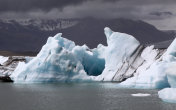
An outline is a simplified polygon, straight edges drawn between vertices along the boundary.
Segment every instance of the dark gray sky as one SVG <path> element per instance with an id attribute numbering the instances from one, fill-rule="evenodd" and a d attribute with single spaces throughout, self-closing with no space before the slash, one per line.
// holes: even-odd
<path id="1" fill-rule="evenodd" d="M 11 18 L 9 19 L 15 18 L 19 19 L 32 18 L 53 19 L 58 18 L 80 18 L 87 17 L 104 18 L 106 19 L 119 18 L 138 19 L 143 20 L 156 26 L 157 28 L 167 30 L 176 30 L 176 0 L 0 0 L 0 18 Z"/>

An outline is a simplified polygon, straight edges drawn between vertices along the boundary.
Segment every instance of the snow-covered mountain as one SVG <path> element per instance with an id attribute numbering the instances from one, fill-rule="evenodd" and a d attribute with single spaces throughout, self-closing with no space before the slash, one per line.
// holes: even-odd
<path id="1" fill-rule="evenodd" d="M 54 19 L 56 20 L 49 19 L 51 20 L 43 19 L 3 19 L 1 20 L 0 21 L 1 23 L 14 25 L 14 26 L 18 24 L 19 25 L 24 26 L 24 28 L 28 28 L 26 27 L 33 28 L 31 27 L 36 28 L 38 28 L 38 30 L 45 31 L 52 31 L 59 30 L 71 27 L 77 24 L 78 22 L 78 20 L 70 19 Z M 1 27 L 0 28 L 4 28 L 3 26 Z M 9 27 L 5 28 L 8 29 L 8 28 Z"/>
<path id="2" fill-rule="evenodd" d="M 42 46 L 43 45 L 44 45 L 48 37 L 48 36 L 52 36 L 59 32 L 63 33 L 65 37 L 76 42 L 77 44 L 81 45 L 85 44 L 92 48 L 96 47 L 99 43 L 106 45 L 106 40 L 103 33 L 103 28 L 107 26 L 112 28 L 114 30 L 120 32 L 129 34 L 134 36 L 143 44 L 149 44 L 163 41 L 173 39 L 173 34 L 166 32 L 161 31 L 157 29 L 153 26 L 145 22 L 136 20 L 123 19 L 121 18 L 108 20 L 104 19 L 99 19 L 88 18 L 84 19 L 52 19 L 48 20 L 44 19 L 22 19 L 24 20 L 16 19 L 1 19 L 0 22 L 0 50 L 15 51 L 39 51 Z"/>

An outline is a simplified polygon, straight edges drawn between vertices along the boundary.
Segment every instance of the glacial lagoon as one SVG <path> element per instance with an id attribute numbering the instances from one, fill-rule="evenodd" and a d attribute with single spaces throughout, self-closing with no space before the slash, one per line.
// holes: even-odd
<path id="1" fill-rule="evenodd" d="M 16 110 L 173 110 L 176 108 L 176 104 L 166 103 L 162 101 L 158 97 L 158 90 L 154 90 L 132 89 L 128 89 L 118 88 L 116 83 L 68 83 L 46 84 L 24 84 L 4 83 L 0 82 L 0 110 L 11 110 L 15 109 Z M 151 94 L 149 95 L 140 95 L 135 96 L 134 94 Z"/>

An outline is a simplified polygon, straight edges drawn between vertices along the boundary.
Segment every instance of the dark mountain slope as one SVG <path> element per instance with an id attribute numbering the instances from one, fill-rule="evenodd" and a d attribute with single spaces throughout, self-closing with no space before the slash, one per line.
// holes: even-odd
<path id="1" fill-rule="evenodd" d="M 46 41 L 48 37 L 49 36 L 53 36 L 57 33 L 62 32 L 64 37 L 65 37 L 76 42 L 77 44 L 82 45 L 86 43 L 89 47 L 93 48 L 97 46 L 97 44 L 101 43 L 106 45 L 106 40 L 103 29 L 107 26 L 111 28 L 112 30 L 125 33 L 130 34 L 134 36 L 143 44 L 150 44 L 155 42 L 159 42 L 167 40 L 174 39 L 173 34 L 166 32 L 165 32 L 158 30 L 153 26 L 149 24 L 142 21 L 137 21 L 125 19 L 116 19 L 108 20 L 98 19 L 88 18 L 86 19 L 79 19 L 75 20 L 70 19 L 69 21 L 61 19 L 52 21 L 52 20 L 46 21 L 48 22 L 41 20 L 29 20 L 24 23 L 23 24 L 18 21 L 14 20 L 12 20 L 9 22 L 5 22 L 2 20 L 0 20 L 0 50 L 15 51 L 35 51 L 39 51 L 42 46 Z M 62 24 L 61 26 L 61 22 L 63 22 Z M 52 24 L 54 23 L 55 25 Z"/>

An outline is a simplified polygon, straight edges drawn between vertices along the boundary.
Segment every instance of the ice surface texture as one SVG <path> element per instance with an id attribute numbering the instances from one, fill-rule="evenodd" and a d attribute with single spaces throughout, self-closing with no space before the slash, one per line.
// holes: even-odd
<path id="1" fill-rule="evenodd" d="M 99 81 L 112 81 L 114 76 L 115 76 L 116 72 L 122 67 L 123 63 L 130 59 L 130 58 L 134 53 L 140 45 L 140 43 L 132 36 L 127 34 L 116 32 L 114 32 L 108 28 L 105 28 L 105 34 L 107 38 L 107 47 L 105 47 L 105 51 L 100 54 L 103 54 L 105 58 L 105 68 L 102 73 L 102 74 L 96 77 L 95 79 Z"/>
<path id="2" fill-rule="evenodd" d="M 165 73 L 165 69 L 167 68 L 167 64 L 166 61 L 163 61 L 159 58 L 158 60 L 157 58 L 159 51 L 155 49 L 154 50 L 152 45 L 151 47 L 147 47 L 146 50 L 145 48 L 141 55 L 142 58 L 145 59 L 144 63 L 139 67 L 138 67 L 136 71 L 137 73 L 133 76 L 135 77 L 130 78 L 123 82 L 119 84 L 119 86 L 133 88 L 153 89 L 158 88 L 164 88 L 169 86 L 167 79 L 167 77 Z M 149 51 L 151 52 L 146 52 Z"/>
<path id="3" fill-rule="evenodd" d="M 2 57 L 0 56 L 1 57 L 0 60 L 1 64 L 0 65 L 0 76 L 2 76 L 2 77 L 11 75 L 12 73 L 16 68 L 19 62 L 29 62 L 32 58 L 33 57 L 23 56 L 16 56 Z"/>
<path id="4" fill-rule="evenodd" d="M 169 46 L 167 50 L 163 55 L 163 56 L 158 59 L 156 59 L 157 55 L 156 57 L 157 54 L 154 54 L 159 50 L 153 50 L 152 48 L 148 49 L 154 52 L 150 52 L 151 54 L 152 55 L 146 54 L 144 50 L 142 55 L 146 55 L 146 57 L 145 59 L 147 60 L 146 61 L 150 62 L 150 66 L 144 72 L 144 70 L 142 71 L 137 75 L 133 77 L 128 79 L 120 84 L 122 86 L 138 88 L 159 88 L 172 87 L 176 87 L 176 74 L 175 70 L 176 64 L 176 40 L 174 40 L 170 46 Z M 137 69 L 138 71 L 142 66 Z M 143 57 L 144 59 L 144 56 L 142 56 Z M 148 59 L 147 59 L 146 58 L 147 58 L 148 56 Z M 153 56 L 155 57 L 152 57 Z"/>

